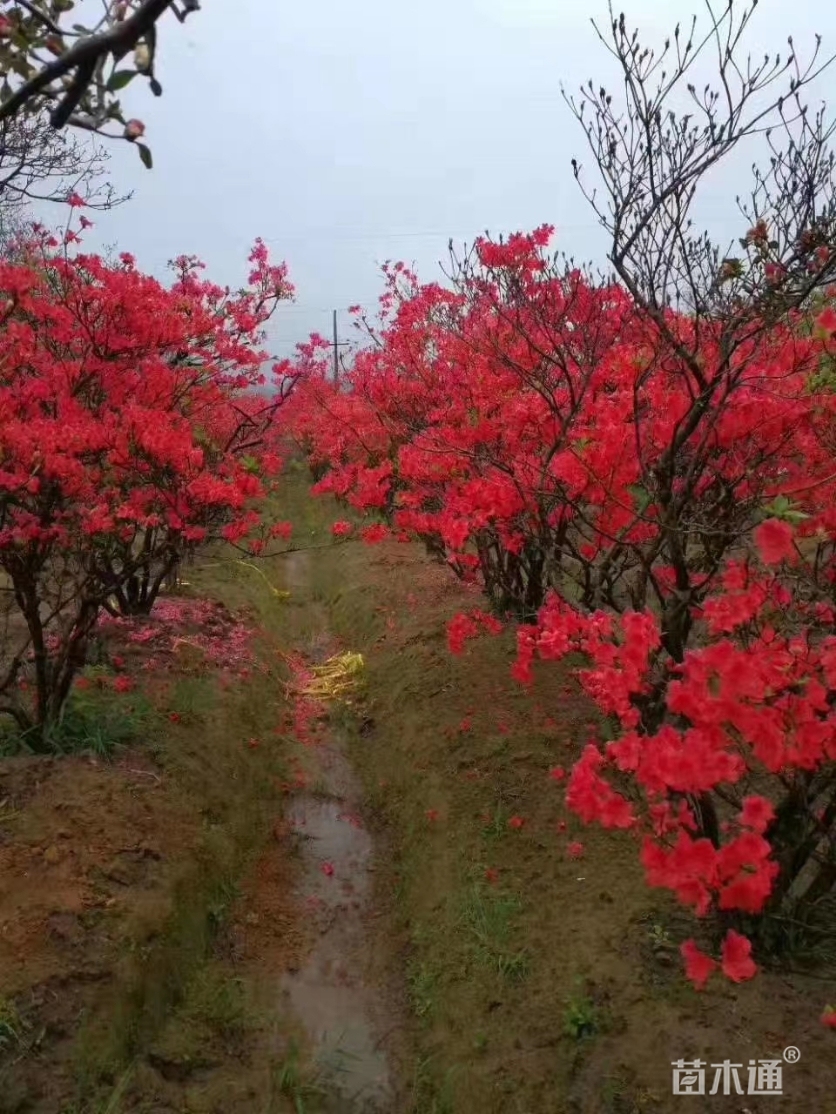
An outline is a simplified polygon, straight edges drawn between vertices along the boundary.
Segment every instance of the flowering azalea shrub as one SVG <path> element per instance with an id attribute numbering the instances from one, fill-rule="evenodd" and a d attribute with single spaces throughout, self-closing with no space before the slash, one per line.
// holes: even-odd
<path id="1" fill-rule="evenodd" d="M 478 241 L 475 268 L 453 292 L 391 280 L 374 344 L 362 351 L 341 388 L 305 354 L 306 381 L 292 402 L 291 427 L 321 476 L 316 487 L 422 541 L 464 579 L 479 583 L 499 614 L 523 616 L 514 673 L 525 683 L 535 660 L 585 654 L 582 683 L 612 727 L 609 744 L 588 743 L 569 780 L 568 803 L 583 820 L 635 833 L 649 884 L 669 889 L 701 918 L 711 914 L 726 937 L 719 966 L 732 979 L 754 974 L 750 940 L 761 941 L 756 923 L 820 901 L 836 880 L 831 841 L 836 817 L 830 635 L 834 583 L 832 502 L 834 395 L 812 387 L 831 357 L 830 311 L 776 321 L 726 357 L 721 333 L 702 326 L 698 346 L 688 316 L 670 314 L 666 325 L 698 352 L 698 361 L 683 359 L 614 286 L 593 287 L 577 273 L 559 273 L 544 255 L 545 230 L 501 245 Z M 447 638 L 454 653 L 498 620 L 477 610 L 451 620 Z M 717 964 L 690 940 L 682 952 L 699 985 Z"/>
<path id="2" fill-rule="evenodd" d="M 790 320 L 758 333 L 727 357 L 722 331 L 703 326 L 697 339 L 688 317 L 671 313 L 666 323 L 674 338 L 660 337 L 617 285 L 597 286 L 574 269 L 562 269 L 546 255 L 549 228 L 499 244 L 478 240 L 452 291 L 390 273 L 379 324 L 340 387 L 329 381 L 321 347 L 311 344 L 299 359 L 307 382 L 294 399 L 291 426 L 319 476 L 316 491 L 329 493 L 421 540 L 462 579 L 479 581 L 497 610 L 532 619 L 551 588 L 578 600 L 584 607 L 641 608 L 652 602 L 664 609 L 663 636 L 680 655 L 688 640 L 692 614 L 732 547 L 759 522 L 766 503 L 795 484 L 826 476 L 830 458 L 818 439 L 824 417 L 814 417 L 807 385 L 827 349 L 825 330 L 803 336 Z M 695 358 L 682 359 L 674 344 L 687 343 Z M 705 396 L 723 401 L 718 410 L 706 406 Z"/>
<path id="3" fill-rule="evenodd" d="M 294 399 L 291 427 L 320 479 L 316 491 L 335 494 L 355 509 L 379 516 L 398 531 L 418 538 L 465 581 L 479 577 L 498 609 L 534 613 L 557 567 L 552 552 L 558 556 L 566 543 L 569 515 L 555 448 L 576 420 L 573 401 L 607 378 L 601 361 L 627 326 L 628 301 L 616 287 L 594 288 L 576 270 L 564 274 L 544 253 L 552 232 L 546 227 L 501 245 L 483 239 L 453 292 L 435 284 L 423 285 L 399 263 L 387 271 L 378 322 L 361 319 L 373 342 L 356 355 L 353 367 L 340 387 L 330 382 L 322 342 L 306 346 L 299 355 L 307 386 Z M 508 304 L 511 289 L 516 292 L 513 312 Z M 559 354 L 545 361 L 543 351 Z"/>
<path id="4" fill-rule="evenodd" d="M 6 577 L 4 651 L 0 666 L 0 705 L 39 746 L 62 713 L 75 674 L 84 663 L 89 638 L 102 606 L 124 614 L 150 611 L 164 580 L 192 547 L 221 538 L 257 551 L 264 541 L 257 507 L 280 464 L 265 444 L 265 435 L 289 387 L 268 399 L 252 393 L 264 382 L 261 331 L 277 303 L 292 294 L 284 267 L 271 265 L 263 243 L 252 251 L 249 289 L 235 294 L 202 280 L 197 260 L 177 260 L 175 282 L 169 287 L 140 272 L 128 254 L 112 265 L 93 255 L 71 254 L 67 244 L 41 233 L 0 268 L 0 566 Z"/>
<path id="5" fill-rule="evenodd" d="M 536 625 L 518 632 L 517 675 L 527 680 L 535 656 L 551 661 L 579 651 L 589 663 L 577 670 L 582 685 L 611 725 L 609 743 L 588 742 L 568 781 L 567 803 L 584 821 L 633 831 L 641 838 L 641 857 L 649 884 L 666 888 L 700 917 L 716 912 L 718 924 L 757 932 L 757 917 L 814 907 L 831 893 L 836 876 L 836 718 L 833 711 L 836 688 L 836 636 L 832 635 L 834 614 L 831 603 L 812 602 L 813 568 L 794 568 L 792 581 L 784 564 L 789 555 L 772 547 L 775 536 L 793 537 L 791 527 L 771 521 L 760 530 L 763 561 L 731 562 L 700 613 L 710 636 L 676 662 L 663 648 L 658 621 L 650 612 L 628 612 L 617 619 L 604 611 L 588 616 L 555 597 L 543 609 Z M 714 968 L 698 955 L 692 940 L 682 949 L 691 972 L 709 972 Z M 729 927 L 739 951 L 747 937 Z M 755 972 L 749 961 L 740 970 Z"/>

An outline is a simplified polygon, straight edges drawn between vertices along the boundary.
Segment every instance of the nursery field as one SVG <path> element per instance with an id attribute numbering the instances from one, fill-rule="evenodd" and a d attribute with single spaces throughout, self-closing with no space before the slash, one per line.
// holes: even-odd
<path id="1" fill-rule="evenodd" d="M 783 1066 L 783 1097 L 704 1097 L 704 1110 L 828 1110 L 836 1082 L 820 1005 L 836 995 L 836 978 L 777 969 L 740 984 L 713 982 L 700 993 L 684 978 L 678 948 L 690 919 L 671 897 L 645 888 L 631 837 L 588 829 L 568 812 L 551 770 L 575 761 L 597 714 L 570 674 L 548 670 L 526 691 L 510 675 L 515 650 L 504 636 L 475 642 L 462 657 L 449 655 L 445 633 L 450 617 L 473 599 L 413 544 L 335 545 L 329 527 L 339 508 L 309 498 L 303 470 L 293 468 L 282 508 L 291 508 L 301 551 L 254 570 L 223 551 L 190 568 L 185 586 L 158 604 L 167 624 L 104 624 L 98 654 L 72 704 L 80 736 L 72 754 L 2 760 L 2 1110 L 55 1112 L 316 1110 L 590 1112 L 676 1111 L 688 1100 L 672 1095 L 673 1060 L 736 1063 L 744 1096 L 750 1061 L 780 1060 L 788 1045 L 800 1049 L 800 1060 Z M 329 658 L 350 652 L 364 655 L 358 683 L 335 697 L 305 697 L 296 679 Z M 299 818 L 314 828 L 323 803 L 336 821 L 307 841 Z M 333 933 L 335 920 L 356 919 L 350 934 Z M 331 1024 L 320 1025 L 315 1003 L 331 1011 Z M 352 840 L 359 827 L 369 838 L 359 850 Z M 347 769 L 332 777 L 334 753 Z"/>
<path id="2" fill-rule="evenodd" d="M 421 48 L 412 31 L 370 31 L 367 13 L 271 15 L 264 4 L 203 13 L 197 0 L 10 0 L 0 20 L 0 1114 L 676 1114 L 686 1108 L 721 1114 L 836 1114 L 836 127 L 820 97 L 835 59 L 817 34 L 764 54 L 758 0 L 706 3 L 657 36 L 659 13 L 590 12 L 602 69 L 575 83 L 581 33 L 556 3 L 550 33 L 506 34 L 475 2 Z M 439 265 L 388 258 L 386 244 L 431 244 L 437 199 L 471 226 Z M 119 159 L 122 194 L 106 162 L 112 144 L 134 151 L 142 175 L 168 160 L 170 178 L 137 194 L 136 223 L 112 223 L 137 184 Z M 328 59 L 339 129 L 271 50 L 277 41 L 323 95 L 318 67 Z M 209 56 L 205 31 L 222 46 L 208 93 L 167 75 Z M 536 118 L 552 76 L 578 145 Z M 172 103 L 189 122 L 168 135 L 160 124 Z M 431 106 L 464 73 L 470 94 Z M 429 56 L 436 48 L 456 70 L 449 83 Z M 556 186 L 561 163 L 583 213 Z M 504 223 L 519 211 L 540 214 L 526 229 Z M 352 33 L 375 54 L 348 58 Z M 327 148 L 351 137 L 348 162 Z M 194 178 L 211 146 L 213 171 Z"/>

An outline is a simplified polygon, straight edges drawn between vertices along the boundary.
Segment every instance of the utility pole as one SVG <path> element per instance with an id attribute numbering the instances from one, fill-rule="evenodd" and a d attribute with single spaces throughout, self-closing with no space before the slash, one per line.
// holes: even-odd
<path id="1" fill-rule="evenodd" d="M 332 343 L 333 351 L 333 378 L 335 386 L 339 381 L 339 347 L 349 347 L 349 342 L 340 342 L 338 338 L 338 334 L 337 315 L 338 311 L 334 308 L 333 313 L 333 339 Z"/>

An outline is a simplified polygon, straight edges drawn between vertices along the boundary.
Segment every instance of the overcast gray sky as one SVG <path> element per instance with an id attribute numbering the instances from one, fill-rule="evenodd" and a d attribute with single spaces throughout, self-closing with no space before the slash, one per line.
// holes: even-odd
<path id="1" fill-rule="evenodd" d="M 345 308 L 355 302 L 371 305 L 379 291 L 378 264 L 389 257 L 416 263 L 423 278 L 434 278 L 449 236 L 462 240 L 489 228 L 494 234 L 555 223 L 562 250 L 602 262 L 606 245 L 570 174 L 570 158 L 586 156 L 582 134 L 560 97 L 560 82 L 572 88 L 591 77 L 606 84 L 613 73 L 589 17 L 608 19 L 604 0 L 423 0 L 413 4 L 382 0 L 295 2 L 288 0 L 203 0 L 203 8 L 182 26 L 169 16 L 162 20 L 158 73 L 165 95 L 156 101 L 138 81 L 123 96 L 129 114 L 145 120 L 156 166 L 145 172 L 134 149 L 115 143 L 111 163 L 116 186 L 135 191 L 134 199 L 116 211 L 98 215 L 93 245 L 114 243 L 134 253 L 142 267 L 164 277 L 166 260 L 182 252 L 201 255 L 216 282 L 239 284 L 248 245 L 260 234 L 288 265 L 297 290 L 297 305 L 280 310 L 269 338 L 276 354 L 285 355 L 312 330 L 330 333 L 330 310 L 338 308 L 342 333 L 350 333 Z M 750 41 L 756 49 L 780 49 L 791 32 L 797 45 L 809 43 L 817 30 L 836 51 L 836 8 L 819 0 L 761 0 Z M 702 0 L 628 0 L 626 17 L 657 41 L 701 9 Z M 714 182 L 702 208 L 710 223 L 728 235 L 741 234 L 734 208 L 735 183 L 727 176 Z M 835 84 L 836 69 L 821 92 Z"/>

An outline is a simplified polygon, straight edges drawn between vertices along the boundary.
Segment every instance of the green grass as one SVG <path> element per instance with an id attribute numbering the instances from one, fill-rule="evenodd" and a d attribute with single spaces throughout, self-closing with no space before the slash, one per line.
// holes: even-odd
<path id="1" fill-rule="evenodd" d="M 209 832 L 196 850 L 194 861 L 184 870 L 173 894 L 173 908 L 167 919 L 145 944 L 138 941 L 127 950 L 111 992 L 82 1024 L 75 1045 L 76 1073 L 81 1097 L 88 1100 L 100 1092 L 103 1084 L 155 1043 L 173 1018 L 188 1004 L 189 991 L 212 953 L 212 947 L 235 895 L 234 883 L 240 868 L 235 839 Z"/>
<path id="2" fill-rule="evenodd" d="M 216 711 L 218 703 L 217 681 L 210 677 L 200 677 L 187 676 L 176 679 L 166 700 L 166 711 L 177 715 L 182 722 L 187 724 L 203 722 Z"/>
<path id="3" fill-rule="evenodd" d="M 565 1034 L 575 1041 L 580 1041 L 593 1037 L 600 1029 L 600 1020 L 597 1008 L 590 998 L 584 994 L 570 998 L 565 1007 L 563 1026 Z"/>
<path id="4" fill-rule="evenodd" d="M 83 677 L 91 684 L 88 688 L 75 688 L 71 694 L 61 720 L 53 729 L 47 741 L 48 749 L 56 755 L 90 754 L 99 759 L 111 759 L 119 749 L 142 740 L 155 730 L 158 724 L 158 717 L 149 701 L 138 692 L 118 693 L 106 686 L 109 680 L 107 671 L 99 666 L 84 671 Z M 26 733 L 6 728 L 0 738 L 0 757 L 31 753 L 32 749 Z M 97 685 L 98 679 L 105 680 L 105 686 Z"/>
<path id="5" fill-rule="evenodd" d="M 421 962 L 413 957 L 408 960 L 406 966 L 406 980 L 412 1009 L 415 1016 L 423 1021 L 430 1019 L 436 1007 L 436 999 L 438 979 L 436 973 L 432 971 L 426 962 Z"/>
<path id="6" fill-rule="evenodd" d="M 247 1007 L 244 983 L 241 979 L 230 977 L 228 973 L 215 965 L 209 964 L 200 971 L 188 988 L 179 1016 L 183 1023 L 199 1028 L 208 1029 L 226 1039 L 235 1039 L 244 1035 L 247 1029 Z"/>
<path id="7" fill-rule="evenodd" d="M 23 1039 L 25 1027 L 15 1004 L 6 998 L 0 998 L 0 1050 L 5 1051 L 18 1045 Z"/>
<path id="8" fill-rule="evenodd" d="M 179 1073 L 186 1076 L 207 1067 L 225 1055 L 238 1056 L 245 1048 L 248 1035 L 257 1026 L 257 1016 L 251 1010 L 244 981 L 236 977 L 220 963 L 211 960 L 203 967 L 198 969 L 191 981 L 185 988 L 182 1001 L 172 1012 L 161 1032 L 149 1049 L 153 1062 L 176 1066 Z"/>
<path id="9" fill-rule="evenodd" d="M 410 1114 L 456 1114 L 457 1108 L 454 1095 L 455 1069 L 444 1070 L 434 1057 L 428 1056 L 419 1059 L 416 1064 L 410 1088 L 411 1094 Z"/>
<path id="10" fill-rule="evenodd" d="M 214 958 L 216 944 L 238 894 L 239 882 L 266 844 L 280 808 L 279 783 L 288 777 L 287 747 L 272 734 L 284 706 L 281 673 L 276 667 L 275 649 L 283 643 L 279 608 L 266 598 L 267 588 L 258 577 L 244 577 L 234 564 L 208 570 L 195 569 L 190 578 L 199 593 L 223 599 L 228 607 L 246 607 L 269 618 L 256 641 L 267 668 L 213 696 L 214 677 L 178 677 L 156 714 L 152 750 L 173 806 L 180 800 L 182 815 L 203 818 L 187 859 L 170 864 L 168 913 L 162 923 L 152 911 L 150 921 L 127 925 L 124 953 L 109 991 L 83 1020 L 74 1047 L 80 1101 L 95 1109 L 108 1082 L 151 1048 L 194 1064 L 200 1063 L 200 1045 L 238 1041 L 249 1024 L 243 987 L 217 969 Z M 246 745 L 251 736 L 271 741 L 254 752 Z M 144 725 L 147 711 L 138 699 L 131 700 Z M 176 726 L 168 723 L 167 714 L 175 709 L 182 718 Z"/>
<path id="11" fill-rule="evenodd" d="M 494 967 L 501 976 L 513 980 L 522 980 L 529 971 L 529 961 L 526 950 L 514 947 L 514 923 L 521 910 L 521 901 L 516 895 L 500 893 L 483 882 L 473 882 L 464 892 L 462 899 L 461 923 L 472 942 L 479 960 Z"/>
<path id="12" fill-rule="evenodd" d="M 298 1043 L 291 1039 L 284 1057 L 274 1065 L 271 1074 L 271 1093 L 267 1114 L 279 1114 L 279 1098 L 289 1101 L 294 1114 L 314 1114 L 319 1108 L 325 1092 L 316 1074 L 304 1064 Z"/>
<path id="13" fill-rule="evenodd" d="M 489 821 L 485 825 L 482 832 L 483 838 L 487 841 L 495 841 L 508 836 L 509 832 L 508 822 L 512 814 L 510 810 L 503 803 L 499 798 L 494 808 Z"/>

